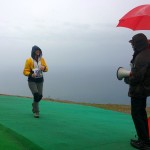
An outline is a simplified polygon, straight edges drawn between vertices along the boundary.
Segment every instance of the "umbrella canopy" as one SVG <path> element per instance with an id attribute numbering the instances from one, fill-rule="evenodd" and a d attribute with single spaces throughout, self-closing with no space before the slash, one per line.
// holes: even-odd
<path id="1" fill-rule="evenodd" d="M 145 4 L 147 5 L 141 5 L 131 10 L 120 19 L 118 24 L 117 27 L 124 27 L 129 28 L 133 30 L 150 30 L 150 4 Z"/>

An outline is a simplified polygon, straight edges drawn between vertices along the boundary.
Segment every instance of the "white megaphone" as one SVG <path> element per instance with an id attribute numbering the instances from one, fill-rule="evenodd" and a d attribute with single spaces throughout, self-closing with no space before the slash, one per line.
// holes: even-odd
<path id="1" fill-rule="evenodd" d="M 131 72 L 127 70 L 122 67 L 119 67 L 117 71 L 117 78 L 118 80 L 122 80 L 123 78 L 128 77 L 130 76 Z"/>

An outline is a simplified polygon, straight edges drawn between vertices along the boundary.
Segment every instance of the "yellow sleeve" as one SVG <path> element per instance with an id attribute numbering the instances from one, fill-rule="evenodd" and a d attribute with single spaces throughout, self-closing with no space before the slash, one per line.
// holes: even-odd
<path id="1" fill-rule="evenodd" d="M 30 72 L 32 69 L 32 64 L 30 59 L 27 59 L 25 63 L 25 64 L 24 68 L 23 73 L 25 76 L 29 76 Z"/>
<path id="2" fill-rule="evenodd" d="M 45 72 L 49 71 L 48 70 L 48 67 L 43 57 L 42 56 L 41 61 L 42 66 L 45 66 L 46 67 L 44 71 Z"/>

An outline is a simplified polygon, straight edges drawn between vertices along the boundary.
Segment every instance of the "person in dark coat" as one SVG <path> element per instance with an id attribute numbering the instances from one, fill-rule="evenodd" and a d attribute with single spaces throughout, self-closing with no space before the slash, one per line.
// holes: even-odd
<path id="1" fill-rule="evenodd" d="M 147 97 L 150 96 L 150 49 L 147 37 L 142 33 L 138 33 L 131 38 L 133 39 L 129 41 L 131 44 L 134 52 L 133 57 L 131 61 L 131 75 L 128 77 L 124 79 L 125 83 L 129 84 L 129 90 L 128 94 L 131 99 L 131 113 L 132 117 L 135 127 L 137 133 L 138 139 L 131 139 L 130 144 L 137 149 L 150 150 L 149 131 L 148 126 L 148 122 L 146 109 L 146 105 Z"/>

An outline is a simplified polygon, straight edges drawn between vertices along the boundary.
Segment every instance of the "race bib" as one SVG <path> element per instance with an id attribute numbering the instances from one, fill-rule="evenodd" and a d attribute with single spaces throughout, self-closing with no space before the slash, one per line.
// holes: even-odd
<path id="1" fill-rule="evenodd" d="M 35 78 L 42 78 L 43 76 L 42 72 L 39 68 L 35 68 L 34 70 L 33 68 L 33 71 L 36 76 Z"/>

